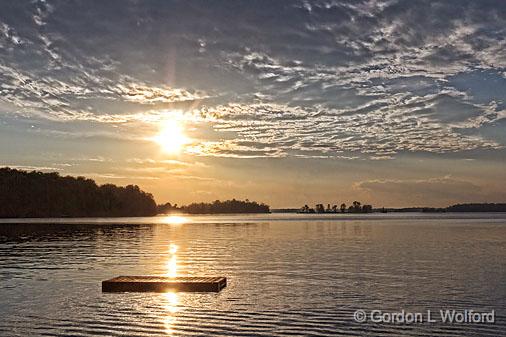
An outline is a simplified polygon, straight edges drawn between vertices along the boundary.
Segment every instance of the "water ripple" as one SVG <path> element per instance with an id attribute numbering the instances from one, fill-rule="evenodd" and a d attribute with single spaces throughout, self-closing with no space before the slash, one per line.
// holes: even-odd
<path id="1" fill-rule="evenodd" d="M 184 224 L 165 224 L 159 219 L 116 222 L 87 219 L 86 223 L 56 221 L 22 224 L 0 224 L 0 336 L 259 336 L 436 336 L 499 336 L 505 331 L 506 287 L 504 282 L 506 254 L 506 218 L 495 215 L 489 218 L 435 217 L 375 217 L 372 222 L 363 217 L 342 218 L 336 217 L 297 218 L 284 216 L 228 217 L 196 217 Z M 102 294 L 100 287 L 101 280 L 122 274 L 169 274 L 182 275 L 223 275 L 228 277 L 228 287 L 219 294 Z M 394 311 L 420 311 L 446 309 L 485 311 L 496 310 L 496 324 L 419 324 L 359 323 L 352 320 L 356 309 Z"/>

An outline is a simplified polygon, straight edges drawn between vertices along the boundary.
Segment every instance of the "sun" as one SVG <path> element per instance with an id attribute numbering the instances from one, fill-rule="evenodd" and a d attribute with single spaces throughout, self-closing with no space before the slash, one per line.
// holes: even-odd
<path id="1" fill-rule="evenodd" d="M 179 153 L 182 149 L 189 141 L 188 137 L 185 135 L 183 127 L 181 123 L 177 120 L 167 120 L 161 123 L 159 133 L 153 137 L 153 140 L 160 145 L 163 151 L 167 153 Z"/>

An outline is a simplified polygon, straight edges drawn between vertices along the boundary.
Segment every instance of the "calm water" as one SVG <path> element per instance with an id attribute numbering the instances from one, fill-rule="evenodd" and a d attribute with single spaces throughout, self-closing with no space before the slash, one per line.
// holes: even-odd
<path id="1" fill-rule="evenodd" d="M 340 335 L 374 336 L 391 335 L 414 336 L 506 336 L 506 214 L 379 215 L 353 216 L 274 215 L 170 218 L 29 220 L 22 224 L 12 224 L 20 220 L 3 220 L 0 226 L 0 335 L 7 336 L 159 336 L 325 336 Z M 122 274 L 197 275 L 220 275 L 228 277 L 229 285 L 219 294 L 174 293 L 160 294 L 133 293 L 102 294 L 100 281 Z M 477 323 L 444 324 L 440 322 L 411 324 L 355 322 L 352 315 L 358 309 L 388 312 L 424 312 L 431 310 L 438 315 L 440 309 L 487 311 L 495 310 L 495 324 Z"/>

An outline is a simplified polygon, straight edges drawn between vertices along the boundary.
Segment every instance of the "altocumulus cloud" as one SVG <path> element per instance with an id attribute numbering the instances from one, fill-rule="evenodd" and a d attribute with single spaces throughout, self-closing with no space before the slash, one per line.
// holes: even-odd
<path id="1" fill-rule="evenodd" d="M 214 130 L 212 139 L 202 134 L 198 143 L 188 148 L 188 152 L 203 155 L 233 157 L 316 157 L 388 159 L 400 153 L 461 153 L 467 151 L 501 151 L 505 144 L 504 129 L 506 114 L 506 3 L 502 1 L 417 1 L 345 0 L 341 1 L 226 2 L 216 1 L 212 7 L 190 1 L 16 1 L 2 3 L 0 14 L 0 119 L 7 115 L 26 120 L 43 120 L 48 133 L 57 122 L 80 123 L 81 128 L 113 125 L 128 134 L 132 123 L 155 124 L 164 109 L 180 108 L 194 123 L 208 123 Z"/>
<path id="2" fill-rule="evenodd" d="M 355 184 L 355 188 L 369 192 L 380 200 L 385 197 L 392 198 L 396 198 L 406 205 L 427 205 L 428 203 L 434 205 L 444 205 L 457 202 L 484 201 L 484 202 L 498 198 L 504 198 L 504 193 L 499 192 L 484 188 L 469 181 L 453 178 L 450 176 L 439 177 L 426 179 L 412 180 L 396 180 L 392 179 L 384 180 L 371 180 L 360 182 Z"/>

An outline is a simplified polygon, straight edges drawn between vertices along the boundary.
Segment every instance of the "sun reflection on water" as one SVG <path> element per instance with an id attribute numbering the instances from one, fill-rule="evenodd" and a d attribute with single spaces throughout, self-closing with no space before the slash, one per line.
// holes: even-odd
<path id="1" fill-rule="evenodd" d="M 164 323 L 165 331 L 166 335 L 171 336 L 174 334 L 173 326 L 175 319 L 175 314 L 179 310 L 178 305 L 179 301 L 177 293 L 173 292 L 168 292 L 163 294 L 164 296 L 164 308 L 167 314 L 164 318 Z"/>
<path id="2" fill-rule="evenodd" d="M 169 253 L 171 254 L 175 254 L 177 252 L 178 248 L 178 246 L 174 244 L 171 243 L 169 246 Z"/>
<path id="3" fill-rule="evenodd" d="M 182 224 L 190 222 L 191 221 L 187 218 L 183 216 L 173 215 L 169 216 L 166 216 L 160 219 L 161 223 L 168 224 Z"/>
<path id="4" fill-rule="evenodd" d="M 174 334 L 173 327 L 175 318 L 174 314 L 178 311 L 178 303 L 179 301 L 177 292 L 169 291 L 164 294 L 164 308 L 167 314 L 164 318 L 165 333 L 169 336 L 171 336 Z M 169 258 L 167 262 L 167 276 L 173 278 L 177 276 L 177 253 L 179 246 L 171 242 L 168 247 L 168 252 Z"/>
<path id="5" fill-rule="evenodd" d="M 178 310 L 178 302 L 179 304 L 178 294 L 175 292 L 170 291 L 165 293 L 164 292 L 165 302 L 165 310 L 171 313 L 176 313 Z"/>
<path id="6" fill-rule="evenodd" d="M 168 250 L 169 258 L 166 265 L 167 267 L 167 276 L 172 277 L 176 277 L 177 275 L 177 257 L 176 253 L 179 247 L 175 244 L 171 243 Z"/>

